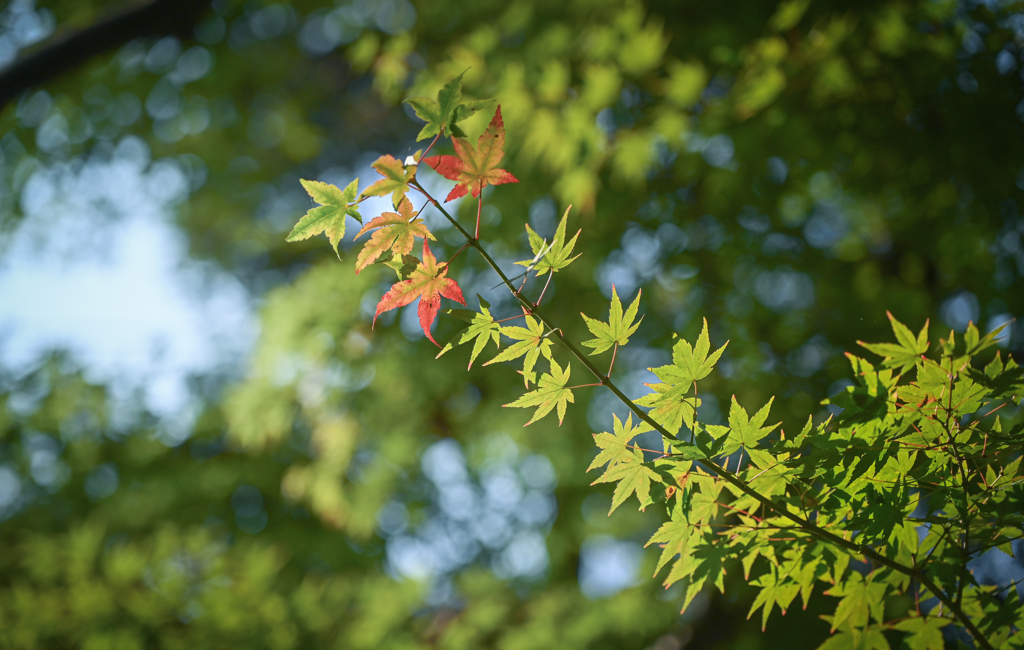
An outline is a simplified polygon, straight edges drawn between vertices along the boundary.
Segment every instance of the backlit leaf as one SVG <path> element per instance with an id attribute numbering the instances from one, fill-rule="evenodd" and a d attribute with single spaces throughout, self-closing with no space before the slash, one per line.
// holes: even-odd
<path id="1" fill-rule="evenodd" d="M 434 236 L 428 231 L 422 219 L 416 218 L 417 212 L 412 212 L 412 203 L 405 197 L 398 206 L 398 213 L 385 212 L 370 221 L 355 235 L 354 240 L 373 229 L 377 229 L 357 256 L 355 270 L 356 274 L 374 261 L 385 251 L 390 250 L 397 259 L 411 252 L 416 237 L 433 240 Z"/>
<path id="2" fill-rule="evenodd" d="M 525 408 L 536 407 L 536 410 L 530 420 L 524 426 L 531 424 L 543 417 L 556 407 L 560 425 L 562 424 L 568 403 L 574 403 L 574 396 L 571 390 L 566 387 L 572 369 L 568 363 L 564 372 L 556 362 L 551 361 L 552 374 L 544 373 L 539 381 L 537 390 L 528 392 L 515 401 L 502 406 L 508 407 Z"/>
<path id="3" fill-rule="evenodd" d="M 536 258 L 532 260 L 515 262 L 516 264 L 535 269 L 538 277 L 548 272 L 555 272 L 566 267 L 580 255 L 570 257 L 581 230 L 567 243 L 565 242 L 567 218 L 572 206 L 570 205 L 566 210 L 557 228 L 552 241 L 549 245 L 527 224 L 526 228 L 531 248 Z"/>
<path id="4" fill-rule="evenodd" d="M 391 193 L 393 205 L 397 208 L 401 203 L 409 189 L 409 184 L 415 177 L 417 164 L 405 165 L 399 160 L 390 155 L 384 154 L 371 165 L 378 173 L 384 177 L 363 190 L 361 197 L 384 196 Z"/>
<path id="5" fill-rule="evenodd" d="M 351 216 L 361 222 L 361 216 L 356 205 L 351 205 L 355 200 L 358 186 L 358 179 L 354 180 L 343 191 L 335 186 L 322 182 L 299 179 L 303 186 L 314 200 L 322 205 L 308 211 L 298 222 L 285 240 L 291 242 L 304 240 L 324 232 L 338 255 L 338 245 L 344 235 L 346 216 Z"/>
<path id="6" fill-rule="evenodd" d="M 440 300 L 442 296 L 466 305 L 461 289 L 453 279 L 445 277 L 448 269 L 447 263 L 437 264 L 436 259 L 431 252 L 425 239 L 423 246 L 423 260 L 407 280 L 395 284 L 381 299 L 377 306 L 373 323 L 380 314 L 395 308 L 407 305 L 419 297 L 418 315 L 421 326 L 427 338 L 436 345 L 438 345 L 429 331 L 440 307 Z"/>
<path id="7" fill-rule="evenodd" d="M 417 136 L 417 141 L 437 135 L 443 131 L 447 131 L 455 136 L 464 138 L 465 134 L 456 126 L 457 122 L 467 118 L 493 101 L 489 100 L 472 101 L 467 103 L 460 103 L 462 98 L 462 79 L 465 73 L 464 71 L 439 90 L 436 100 L 425 97 L 415 97 L 404 100 L 414 109 L 417 116 L 427 122 Z"/>
<path id="8" fill-rule="evenodd" d="M 633 323 L 638 311 L 640 292 L 624 314 L 620 300 L 613 285 L 613 292 L 610 309 L 609 319 L 607 323 L 592 319 L 581 313 L 589 329 L 597 338 L 581 343 L 585 346 L 594 348 L 593 355 L 606 351 L 616 345 L 623 346 L 627 344 L 630 336 L 634 333 L 639 326 L 639 322 Z"/>
<path id="9" fill-rule="evenodd" d="M 547 336 L 543 323 L 529 315 L 525 316 L 526 328 L 513 326 L 500 328 L 500 333 L 516 341 L 502 352 L 484 365 L 513 360 L 525 355 L 523 373 L 525 383 L 527 387 L 532 383 L 536 383 L 536 376 L 533 370 L 536 362 L 541 354 L 551 362 L 551 355 L 552 340 Z"/>
<path id="10" fill-rule="evenodd" d="M 422 161 L 446 178 L 459 182 L 446 197 L 445 202 L 464 196 L 469 191 L 475 199 L 486 185 L 495 185 L 520 182 L 511 173 L 497 167 L 504 154 L 505 132 L 499 105 L 486 131 L 481 135 L 475 148 L 467 141 L 461 138 L 453 138 L 453 145 L 456 152 L 455 156 L 447 155 L 433 156 L 426 158 Z"/>

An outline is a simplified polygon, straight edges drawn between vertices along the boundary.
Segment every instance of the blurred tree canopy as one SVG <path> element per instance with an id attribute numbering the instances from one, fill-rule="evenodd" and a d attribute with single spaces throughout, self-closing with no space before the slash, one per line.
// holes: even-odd
<path id="1" fill-rule="evenodd" d="M 590 486 L 591 432 L 607 430 L 611 412 L 602 393 L 580 400 L 559 429 L 551 421 L 522 429 L 520 414 L 504 411 L 520 379 L 506 367 L 466 370 L 461 350 L 436 360 L 409 307 L 371 331 L 372 306 L 387 287 L 387 270 L 372 266 L 352 281 L 352 253 L 339 264 L 320 239 L 285 246 L 283 237 L 309 205 L 299 177 L 337 183 L 368 170 L 377 154 L 410 154 L 420 124 L 400 99 L 428 95 L 463 71 L 467 96 L 499 100 L 509 136 L 504 165 L 522 181 L 495 193 L 484 213 L 485 238 L 502 264 L 529 256 L 524 223 L 547 237 L 570 202 L 584 255 L 556 279 L 546 307 L 578 341 L 587 334 L 578 312 L 597 313 L 614 285 L 624 300 L 642 287 L 644 322 L 615 372 L 638 395 L 651 367 L 665 362 L 672 332 L 692 338 L 707 317 L 715 344 L 731 341 L 702 408 L 701 420 L 715 423 L 731 394 L 751 408 L 776 395 L 775 411 L 789 428 L 829 412 L 818 404 L 849 376 L 843 353 L 861 340 L 887 339 L 886 309 L 916 330 L 928 318 L 960 331 L 972 320 L 988 330 L 1024 312 L 1022 69 L 1024 6 L 1014 1 L 746 2 L 339 0 L 280 2 L 213 0 L 174 24 L 156 21 L 25 88 L 0 112 L 0 231 L 6 239 L 28 219 L 84 207 L 66 188 L 95 166 L 131 159 L 183 189 L 165 194 L 193 256 L 240 278 L 260 303 L 260 338 L 244 371 L 193 380 L 202 407 L 173 446 L 160 433 L 168 424 L 86 380 L 76 361 L 57 353 L 27 371 L 0 370 L 0 645 L 18 648 L 266 647 L 623 648 L 818 646 L 830 629 L 811 608 L 770 621 L 766 637 L 749 621 L 742 577 L 679 614 L 680 590 L 662 591 L 650 578 L 656 554 L 639 550 L 658 518 L 626 511 L 607 518 L 608 490 Z M 143 6 L 93 0 L 11 1 L 0 14 L 0 78 L 9 79 L 69 39 Z M 468 296 L 480 292 L 502 316 L 514 309 L 484 266 L 473 259 L 458 278 Z M 118 226 L 101 192 L 88 198 L 99 230 Z M 434 222 L 439 259 L 462 243 Z M 1017 322 L 1001 345 L 1021 351 L 1024 328 Z M 443 317 L 434 337 L 446 341 L 457 325 Z M 479 113 L 464 124 L 473 137 L 489 116 Z"/>

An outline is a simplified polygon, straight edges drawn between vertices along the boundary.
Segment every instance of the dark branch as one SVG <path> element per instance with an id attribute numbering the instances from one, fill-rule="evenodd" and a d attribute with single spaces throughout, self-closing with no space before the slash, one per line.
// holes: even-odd
<path id="1" fill-rule="evenodd" d="M 211 4 L 211 0 L 151 0 L 143 4 L 133 3 L 126 8 L 102 18 L 90 26 L 80 30 L 58 32 L 55 36 L 0 72 L 0 110 L 26 90 L 42 85 L 76 68 L 95 56 L 119 47 L 135 39 L 168 36 L 176 36 L 183 39 L 191 38 L 194 26 Z"/>

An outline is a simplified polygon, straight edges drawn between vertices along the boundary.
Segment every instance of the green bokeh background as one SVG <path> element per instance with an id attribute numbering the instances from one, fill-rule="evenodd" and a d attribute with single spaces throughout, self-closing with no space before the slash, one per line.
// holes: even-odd
<path id="1" fill-rule="evenodd" d="M 172 163 L 198 181 L 174 213 L 191 255 L 239 278 L 260 302 L 260 338 L 244 367 L 193 378 L 192 389 L 201 406 L 187 441 L 173 448 L 161 442 L 159 417 L 112 401 L 106 387 L 88 382 L 76 360 L 58 352 L 28 371 L 0 368 L 0 462 L 22 477 L 23 498 L 0 514 L 0 646 L 15 648 L 730 648 L 817 647 L 829 634 L 813 607 L 771 619 L 764 634 L 746 615 L 752 595 L 739 575 L 680 615 L 681 594 L 650 579 L 656 549 L 644 551 L 636 585 L 606 597 L 590 598 L 579 587 L 581 549 L 598 539 L 643 545 L 663 517 L 655 508 L 605 517 L 611 492 L 584 473 L 595 451 L 590 433 L 610 428 L 609 394 L 581 390 L 562 427 L 552 417 L 524 429 L 525 412 L 500 408 L 522 392 L 512 366 L 466 367 L 466 348 L 434 360 L 437 350 L 398 317 L 370 326 L 372 307 L 395 276 L 378 264 L 355 277 L 351 241 L 337 260 L 323 237 L 285 245 L 290 226 L 311 206 L 297 179 L 371 183 L 368 165 L 379 153 L 412 154 L 420 124 L 399 100 L 427 94 L 465 70 L 466 97 L 497 99 L 506 121 L 506 168 L 521 180 L 486 192 L 483 239 L 502 264 L 530 257 L 523 224 L 549 237 L 566 207 L 583 256 L 558 275 L 543 308 L 575 340 L 590 338 L 578 313 L 604 317 L 612 284 L 629 301 L 642 288 L 643 325 L 616 363 L 616 378 L 635 398 L 666 356 L 673 333 L 692 339 L 708 319 L 713 344 L 731 341 L 717 372 L 708 378 L 702 420 L 715 421 L 732 394 L 749 409 L 776 395 L 773 413 L 787 428 L 828 413 L 819 403 L 850 373 L 842 352 L 890 336 L 886 309 L 915 330 L 931 318 L 934 336 L 973 321 L 988 329 L 1024 312 L 1022 85 L 1018 57 L 1024 44 L 1024 8 L 1019 2 L 699 2 L 363 0 L 277 3 L 216 1 L 189 38 L 134 41 L 23 95 L 0 114 L 0 235 L 14 233 L 22 222 L 21 196 L 33 174 L 65 161 L 103 161 L 126 136 L 143 138 L 154 159 Z M 557 513 L 529 530 L 542 535 L 548 560 L 539 573 L 502 570 L 501 549 L 469 554 L 432 578 L 409 579 L 390 566 L 384 510 L 406 513 L 407 534 L 450 518 L 421 458 L 456 442 L 467 460 L 470 484 L 482 491 L 500 468 L 524 471 L 526 459 L 546 458 L 558 479 L 541 490 L 557 503 Z M 464 253 L 452 272 L 469 296 L 485 294 L 500 317 L 515 313 L 482 261 Z M 118 2 L 55 0 L 37 4 L 59 30 L 87 26 Z M 36 486 L 30 470 L 42 436 L 59 452 L 60 480 Z M 440 228 L 434 252 L 441 260 L 461 244 L 454 230 Z M 1024 328 L 1014 322 L 1004 347 L 1024 348 Z M 449 339 L 458 322 L 442 315 L 434 337 Z M 467 226 L 477 207 L 465 198 L 454 206 Z M 464 124 L 473 138 L 490 116 L 482 112 Z"/>

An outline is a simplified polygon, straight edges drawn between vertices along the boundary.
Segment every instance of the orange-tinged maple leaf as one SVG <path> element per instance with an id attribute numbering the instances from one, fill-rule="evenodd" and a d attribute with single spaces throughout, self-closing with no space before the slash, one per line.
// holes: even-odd
<path id="1" fill-rule="evenodd" d="M 370 221 L 355 235 L 354 240 L 376 227 L 376 230 L 357 256 L 355 269 L 356 275 L 389 249 L 398 257 L 411 252 L 416 237 L 432 240 L 436 239 L 427 229 L 422 219 L 415 218 L 418 213 L 412 211 L 412 205 L 408 198 L 403 198 L 398 208 L 398 213 L 385 212 Z"/>
<path id="2" fill-rule="evenodd" d="M 466 305 L 461 289 L 453 279 L 445 277 L 447 272 L 447 263 L 438 264 L 425 239 L 423 247 L 423 260 L 412 273 L 409 279 L 395 284 L 381 299 L 377 306 L 374 321 L 381 313 L 409 304 L 419 297 L 418 315 L 422 329 L 429 340 L 439 347 L 429 331 L 439 311 L 441 295 Z"/>
<path id="3" fill-rule="evenodd" d="M 390 155 L 385 154 L 378 158 L 371 166 L 384 177 L 363 190 L 361 197 L 384 196 L 391 193 L 393 205 L 399 206 L 409 189 L 409 183 L 414 179 L 417 167 L 413 165 L 406 166 L 399 160 Z"/>
<path id="4" fill-rule="evenodd" d="M 491 122 L 479 139 L 475 149 L 467 140 L 460 138 L 452 138 L 456 156 L 447 155 L 431 156 L 422 161 L 446 178 L 459 182 L 446 197 L 445 202 L 464 196 L 468 191 L 476 198 L 485 186 L 519 182 L 510 172 L 496 167 L 504 154 L 505 132 L 499 105 Z"/>

